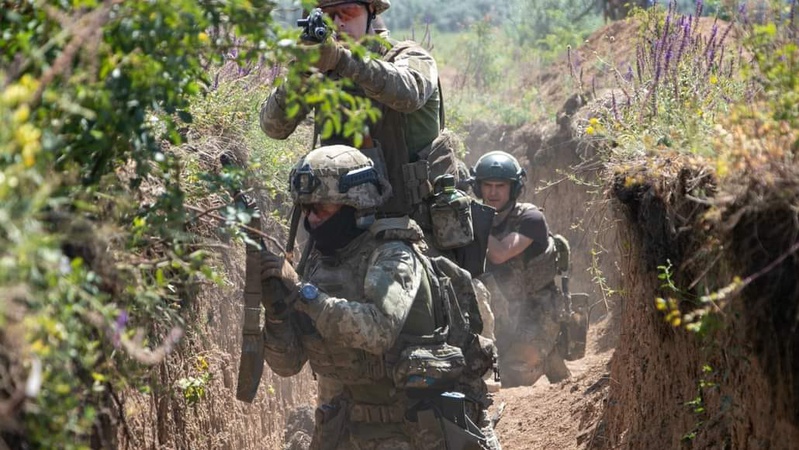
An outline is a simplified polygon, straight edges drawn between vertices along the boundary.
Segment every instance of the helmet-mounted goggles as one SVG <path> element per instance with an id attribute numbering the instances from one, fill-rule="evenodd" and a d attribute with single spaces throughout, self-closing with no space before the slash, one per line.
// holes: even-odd
<path id="1" fill-rule="evenodd" d="M 343 194 L 347 192 L 352 188 L 364 184 L 370 183 L 376 187 L 378 194 L 382 194 L 382 188 L 377 170 L 373 167 L 369 166 L 351 170 L 344 174 L 340 175 L 338 182 L 338 191 Z M 320 178 L 316 176 L 309 164 L 304 164 L 303 166 L 295 170 L 291 177 L 290 183 L 294 191 L 299 195 L 311 195 L 322 183 Z"/>

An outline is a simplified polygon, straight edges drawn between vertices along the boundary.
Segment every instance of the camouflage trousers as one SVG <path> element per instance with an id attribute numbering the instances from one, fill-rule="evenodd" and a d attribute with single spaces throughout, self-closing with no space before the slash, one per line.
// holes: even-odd
<path id="1" fill-rule="evenodd" d="M 499 364 L 503 387 L 526 386 L 534 384 L 542 375 L 546 375 L 550 382 L 555 383 L 569 377 L 569 372 L 562 357 L 556 349 L 561 328 L 556 309 L 560 294 L 553 285 L 539 291 L 531 298 L 520 301 L 512 301 L 503 297 L 501 292 L 497 294 L 492 290 L 492 300 L 500 303 L 496 320 L 496 342 L 499 354 Z"/>

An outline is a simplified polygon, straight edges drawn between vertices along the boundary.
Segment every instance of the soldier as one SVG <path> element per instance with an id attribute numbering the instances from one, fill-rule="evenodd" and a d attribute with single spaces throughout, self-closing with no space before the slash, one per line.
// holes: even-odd
<path id="1" fill-rule="evenodd" d="M 355 86 L 353 94 L 369 98 L 381 112 L 380 118 L 369 125 L 368 133 L 361 148 L 387 176 L 395 192 L 381 207 L 380 215 L 388 217 L 396 217 L 411 214 L 429 192 L 427 168 L 418 160 L 420 152 L 428 150 L 443 126 L 443 116 L 436 63 L 429 53 L 417 44 L 407 41 L 400 43 L 392 42 L 393 48 L 371 45 L 372 57 L 364 59 L 356 57 L 334 37 L 318 47 L 321 54 L 314 67 L 331 78 L 348 78 Z M 375 25 L 380 26 L 383 36 L 387 38 L 387 31 L 375 18 L 390 7 L 389 0 L 318 0 L 317 5 L 335 22 L 337 37 L 345 34 L 357 41 L 370 36 L 376 36 Z M 287 139 L 310 111 L 304 110 L 290 119 L 286 113 L 287 90 L 296 88 L 287 82 L 276 88 L 262 106 L 260 114 L 261 129 L 269 136 L 276 139 Z M 322 140 L 322 145 L 339 144 L 352 144 L 349 139 L 337 135 Z"/>
<path id="2" fill-rule="evenodd" d="M 267 317 L 264 330 L 266 363 L 281 377 L 296 375 L 308 361 L 319 381 L 320 405 L 317 409 L 312 448 L 339 449 L 384 449 L 499 448 L 482 405 L 475 405 L 456 392 L 441 394 L 449 389 L 469 361 L 440 334 L 443 328 L 437 312 L 444 297 L 440 280 L 431 269 L 431 261 L 416 247 L 423 237 L 420 229 L 410 218 L 373 218 L 376 210 L 391 192 L 391 187 L 376 171 L 371 160 L 353 147 L 333 144 L 309 152 L 292 171 L 290 187 L 293 200 L 304 212 L 304 225 L 316 243 L 301 278 L 284 258 L 264 252 L 260 261 L 263 281 L 278 279 L 290 294 L 283 296 L 267 291 L 262 294 Z M 474 374 L 477 381 L 486 371 L 482 370 Z M 452 415 L 459 416 L 454 425 Z"/>
<path id="3" fill-rule="evenodd" d="M 564 300 L 554 281 L 558 273 L 556 245 L 550 233 L 543 212 L 533 205 L 516 201 L 524 186 L 526 173 L 512 155 L 495 150 L 482 156 L 472 170 L 475 195 L 497 210 L 489 239 L 487 275 L 484 280 L 491 293 L 492 305 L 495 315 L 495 329 L 503 388 L 533 384 L 544 374 L 552 384 L 568 377 L 570 373 L 557 349 L 561 318 L 564 312 Z"/>

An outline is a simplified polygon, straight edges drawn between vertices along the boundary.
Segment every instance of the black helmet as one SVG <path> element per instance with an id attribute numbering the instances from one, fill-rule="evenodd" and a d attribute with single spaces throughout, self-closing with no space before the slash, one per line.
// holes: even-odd
<path id="1" fill-rule="evenodd" d="M 480 185 L 482 181 L 493 180 L 506 180 L 511 181 L 511 200 L 515 200 L 520 194 L 526 180 L 526 172 L 512 155 L 501 151 L 494 151 L 485 154 L 480 158 L 472 169 L 472 175 L 474 182 L 473 189 L 476 196 L 482 198 L 481 186 Z"/>

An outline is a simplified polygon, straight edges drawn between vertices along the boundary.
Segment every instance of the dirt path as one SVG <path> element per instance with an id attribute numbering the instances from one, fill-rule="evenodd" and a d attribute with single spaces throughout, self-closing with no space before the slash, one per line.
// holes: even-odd
<path id="1" fill-rule="evenodd" d="M 609 384 L 608 363 L 613 353 L 612 349 L 597 353 L 597 341 L 607 333 L 612 333 L 609 318 L 592 326 L 586 358 L 567 363 L 572 373 L 571 379 L 552 385 L 543 376 L 534 386 L 505 389 L 495 395 L 491 414 L 504 403 L 505 409 L 497 428 L 503 449 L 511 450 L 520 449 L 584 449 L 592 439 L 597 439 L 596 422 L 601 412 Z"/>

